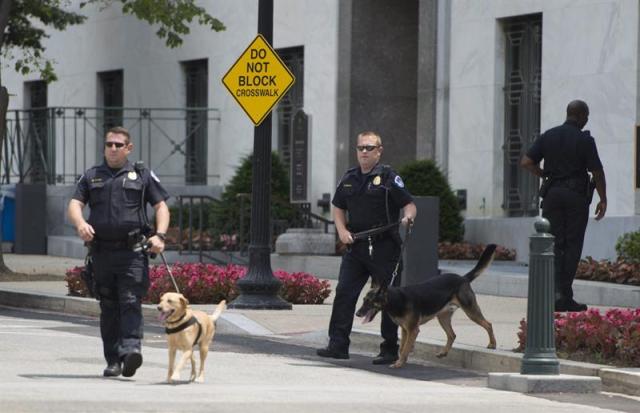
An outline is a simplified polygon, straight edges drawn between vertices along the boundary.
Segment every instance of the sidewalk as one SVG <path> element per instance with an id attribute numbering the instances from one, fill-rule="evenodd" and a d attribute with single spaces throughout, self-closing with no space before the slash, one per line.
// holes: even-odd
<path id="1" fill-rule="evenodd" d="M 457 336 L 453 349 L 445 359 L 438 359 L 434 356 L 446 342 L 445 335 L 436 320 L 422 326 L 415 348 L 409 359 L 419 359 L 488 372 L 519 372 L 521 356 L 511 350 L 517 346 L 517 333 L 520 320 L 526 317 L 527 305 L 526 298 L 484 294 L 480 291 L 507 285 L 515 285 L 515 291 L 522 294 L 522 285 L 526 286 L 527 267 L 499 264 L 491 267 L 473 285 L 478 294 L 478 301 L 486 318 L 492 322 L 498 346 L 496 350 L 487 350 L 488 338 L 485 330 L 469 320 L 462 311 L 457 311 L 453 318 L 453 327 Z M 0 305 L 31 308 L 75 314 L 99 315 L 97 300 L 67 296 L 67 288 L 63 277 L 66 270 L 74 266 L 83 265 L 82 260 L 49 256 L 43 256 L 4 254 L 5 264 L 14 271 L 28 274 L 47 273 L 46 277 L 31 277 L 26 281 L 8 281 L 0 283 Z M 220 334 L 249 334 L 290 340 L 302 343 L 310 347 L 309 351 L 315 353 L 315 348 L 325 346 L 327 339 L 327 329 L 331 311 L 332 295 L 321 305 L 294 305 L 292 311 L 272 310 L 226 310 L 219 323 Z M 603 380 L 603 389 L 640 395 L 640 369 L 616 369 L 606 366 L 561 360 L 561 373 L 600 376 Z M 373 355 L 378 352 L 380 323 L 378 315 L 370 324 L 362 325 L 357 317 L 354 321 L 351 352 Z M 623 296 L 615 291 L 625 286 L 580 281 L 580 291 L 584 294 L 594 294 L 593 290 L 604 289 L 612 297 Z M 441 262 L 441 268 L 462 273 L 472 266 L 465 263 L 453 262 Z M 157 313 L 154 305 L 144 305 L 144 312 L 147 323 L 157 323 Z M 214 305 L 197 305 L 202 309 L 212 312 Z M 627 287 L 628 292 L 637 293 L 638 287 Z M 329 280 L 335 292 L 336 280 Z M 607 306 L 594 306 L 606 311 Z M 577 292 L 579 300 L 584 296 Z"/>

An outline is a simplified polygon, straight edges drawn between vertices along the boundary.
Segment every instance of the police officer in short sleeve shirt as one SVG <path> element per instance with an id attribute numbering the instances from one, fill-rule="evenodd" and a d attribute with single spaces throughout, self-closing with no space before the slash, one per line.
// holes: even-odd
<path id="1" fill-rule="evenodd" d="M 132 233 L 136 230 L 149 236 L 150 252 L 161 253 L 164 249 L 164 241 L 169 222 L 169 211 L 165 201 L 169 197 L 154 173 L 147 168 L 136 168 L 126 158 L 133 148 L 128 131 L 120 126 L 109 130 L 105 136 L 104 162 L 86 171 L 80 179 L 68 208 L 68 215 L 82 240 L 90 243 L 97 297 L 100 301 L 100 326 L 103 345 L 103 351 L 107 366 L 103 372 L 104 376 L 111 377 L 122 375 L 130 378 L 142 363 L 141 346 L 143 323 L 141 300 L 146 294 L 149 286 L 147 254 L 139 250 L 135 252 L 132 247 Z M 151 234 L 151 228 L 147 226 L 145 210 L 147 204 L 151 204 L 155 211 L 155 234 Z M 88 204 L 90 208 L 89 220 L 85 221 L 81 210 Z"/>
<path id="2" fill-rule="evenodd" d="M 403 211 L 402 225 L 411 225 L 416 216 L 416 207 L 400 176 L 388 166 L 379 163 L 383 148 L 380 136 L 373 132 L 364 132 L 358 135 L 357 146 L 357 155 L 359 166 L 348 170 L 339 183 L 332 201 L 335 224 L 340 240 L 347 245 L 347 250 L 342 259 L 329 328 L 329 342 L 328 347 L 316 350 L 319 356 L 341 359 L 349 358 L 350 335 L 357 300 L 370 275 L 378 285 L 390 283 L 394 269 L 400 258 L 401 242 L 397 227 L 375 235 L 369 240 L 354 241 L 352 234 L 397 222 L 400 210 Z M 373 364 L 391 364 L 398 359 L 398 329 L 386 312 L 382 312 L 381 331 L 383 339 L 378 356 L 373 360 Z M 395 277 L 394 285 L 399 285 L 399 277 Z"/>
<path id="3" fill-rule="evenodd" d="M 521 161 L 520 165 L 538 177 L 545 177 L 550 180 L 549 188 L 542 201 L 542 215 L 550 221 L 550 232 L 555 236 L 554 251 L 555 287 L 556 291 L 555 311 L 583 311 L 587 309 L 587 305 L 576 302 L 573 296 L 572 285 L 582 252 L 584 237 L 588 221 L 590 201 L 588 172 L 592 173 L 600 200 L 595 208 L 596 220 L 602 219 L 605 215 L 607 204 L 605 174 L 597 150 L 595 141 L 588 131 L 581 131 L 588 121 L 589 109 L 586 103 L 580 100 L 574 100 L 568 104 L 564 124 L 545 131 L 533 144 Z M 538 165 L 544 159 L 544 171 Z"/>

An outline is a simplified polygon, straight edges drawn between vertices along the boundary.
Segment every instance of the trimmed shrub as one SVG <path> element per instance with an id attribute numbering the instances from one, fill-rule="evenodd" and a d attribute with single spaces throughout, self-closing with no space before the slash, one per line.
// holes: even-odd
<path id="1" fill-rule="evenodd" d="M 251 212 L 252 170 L 253 155 L 243 158 L 235 174 L 223 192 L 221 202 L 212 204 L 209 215 L 210 231 L 215 239 L 224 234 L 231 236 L 235 235 L 246 242 L 249 240 Z M 289 201 L 289 178 L 285 167 L 275 151 L 271 157 L 271 218 L 275 220 L 294 221 L 297 215 L 296 211 Z M 239 194 L 248 194 L 241 200 Z M 243 216 L 242 228 L 240 225 Z"/>
<path id="2" fill-rule="evenodd" d="M 238 296 L 237 281 L 245 275 L 247 271 L 246 267 L 235 265 L 222 266 L 218 265 L 197 263 L 193 264 L 181 263 L 171 265 L 171 271 L 182 294 L 193 304 L 207 304 L 216 303 L 223 299 L 231 301 Z M 330 283 L 305 272 L 291 273 L 281 270 L 275 270 L 274 275 L 283 283 L 279 295 L 287 301 L 293 304 L 322 304 L 331 292 Z M 147 295 L 142 301 L 147 304 L 156 304 L 165 292 L 174 291 L 173 284 L 164 265 L 152 265 L 149 271 L 150 286 Z M 66 279 L 69 296 L 88 296 L 85 285 L 81 278 L 80 273 L 84 267 L 74 267 L 66 272 Z"/>
<path id="3" fill-rule="evenodd" d="M 640 263 L 640 231 L 636 231 L 623 234 L 617 241 L 615 247 L 619 259 L 633 262 Z"/>
<path id="4" fill-rule="evenodd" d="M 459 242 L 462 241 L 464 233 L 463 220 L 456 197 L 450 187 L 446 178 L 438 168 L 434 161 L 428 160 L 418 160 L 409 162 L 400 168 L 398 172 L 404 181 L 407 188 L 412 195 L 419 196 L 436 196 L 440 198 L 439 237 L 439 241 Z"/>

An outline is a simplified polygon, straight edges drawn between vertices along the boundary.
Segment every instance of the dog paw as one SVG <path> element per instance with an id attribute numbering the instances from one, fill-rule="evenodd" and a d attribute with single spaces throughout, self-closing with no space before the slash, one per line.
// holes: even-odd
<path id="1" fill-rule="evenodd" d="M 495 343 L 491 343 L 486 347 L 489 349 L 496 349 L 496 345 Z"/>
<path id="2" fill-rule="evenodd" d="M 404 363 L 399 361 L 398 361 L 394 363 L 389 366 L 391 368 L 399 368 L 403 367 Z"/>
<path id="3" fill-rule="evenodd" d="M 448 352 L 443 351 L 436 354 L 437 359 L 438 358 L 442 358 L 447 356 Z"/>
<path id="4" fill-rule="evenodd" d="M 199 377 L 195 379 L 195 382 L 200 384 L 204 383 L 204 379 L 203 377 Z"/>
<path id="5" fill-rule="evenodd" d="M 171 382 L 175 382 L 180 380 L 180 376 L 177 374 L 173 374 L 169 379 L 168 381 Z"/>

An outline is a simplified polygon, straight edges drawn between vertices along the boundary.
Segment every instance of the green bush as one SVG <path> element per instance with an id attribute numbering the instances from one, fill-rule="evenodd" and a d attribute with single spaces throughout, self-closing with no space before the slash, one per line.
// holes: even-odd
<path id="1" fill-rule="evenodd" d="M 622 236 L 618 238 L 615 248 L 619 259 L 623 259 L 632 262 L 640 262 L 640 231 L 636 231 L 623 234 Z"/>
<path id="2" fill-rule="evenodd" d="M 457 199 L 450 187 L 446 178 L 438 168 L 434 161 L 428 160 L 418 160 L 409 162 L 400 168 L 398 172 L 405 183 L 406 187 L 413 196 L 435 196 L 440 197 L 439 241 L 460 242 L 464 236 L 463 218 L 461 214 Z"/>
<path id="3" fill-rule="evenodd" d="M 238 234 L 246 244 L 249 240 L 251 207 L 252 169 L 252 154 L 242 159 L 239 167 L 222 194 L 221 202 L 213 204 L 210 209 L 209 220 L 211 233 L 216 237 L 222 234 Z M 296 211 L 289 201 L 289 178 L 285 167 L 276 153 L 272 153 L 271 160 L 271 219 L 293 221 L 296 216 Z M 242 229 L 241 224 L 241 216 L 243 216 Z M 248 194 L 245 196 L 237 196 L 240 194 Z"/>

